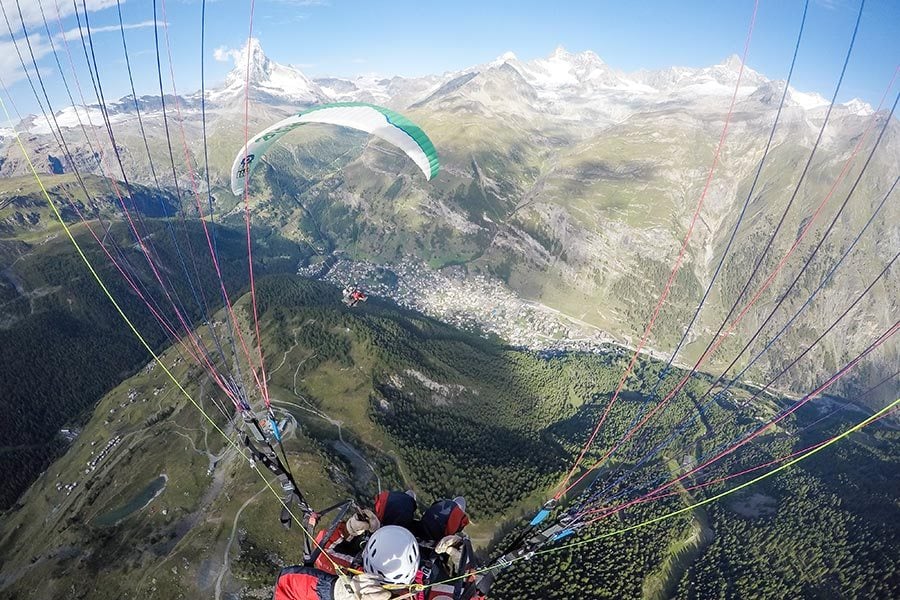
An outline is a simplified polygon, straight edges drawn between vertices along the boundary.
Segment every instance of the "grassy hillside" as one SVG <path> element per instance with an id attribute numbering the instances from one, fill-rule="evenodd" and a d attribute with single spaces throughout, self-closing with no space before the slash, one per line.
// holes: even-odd
<path id="1" fill-rule="evenodd" d="M 4 382 L 0 406 L 10 417 L 1 424 L 0 469 L 6 483 L 0 491 L 0 506 L 8 508 L 42 470 L 67 447 L 60 433 L 60 428 L 76 428 L 89 417 L 97 400 L 147 362 L 147 353 L 127 329 L 61 231 L 47 235 L 45 240 L 34 245 L 17 240 L 1 240 L 0 245 L 10 259 L 0 274 L 0 381 Z M 195 248 L 197 267 L 185 258 L 193 278 L 209 295 L 195 300 L 170 234 L 171 222 L 145 219 L 148 243 L 154 248 L 165 277 L 173 283 L 174 294 L 181 299 L 187 321 L 198 325 L 205 317 L 204 299 L 214 310 L 221 302 L 200 223 L 174 224 L 182 254 Z M 73 231 L 117 299 L 152 346 L 158 349 L 170 344 L 165 332 L 81 224 Z M 215 227 L 223 273 L 228 288 L 240 294 L 247 282 L 245 238 L 241 233 Z M 144 292 L 161 304 L 165 302 L 161 289 L 123 224 L 117 222 L 107 234 L 107 240 L 115 239 Z M 260 253 L 259 272 L 291 272 L 301 257 L 295 244 L 261 234 L 258 239 Z M 171 307 L 166 317 L 177 324 Z"/>

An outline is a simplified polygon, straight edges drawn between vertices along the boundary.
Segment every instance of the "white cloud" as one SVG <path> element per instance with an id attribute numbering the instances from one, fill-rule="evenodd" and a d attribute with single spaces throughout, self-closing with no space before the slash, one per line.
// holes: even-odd
<path id="1" fill-rule="evenodd" d="M 25 25 L 30 28 L 35 25 L 43 26 L 43 18 L 41 12 L 41 6 L 47 19 L 51 22 L 56 19 L 58 10 L 61 18 L 73 15 L 75 10 L 73 3 L 67 0 L 18 0 L 18 6 L 21 10 Z M 14 32 L 20 31 L 22 26 L 22 19 L 20 19 L 16 0 L 0 0 L 0 4 L 4 8 L 12 26 Z M 85 0 L 85 4 L 89 12 L 93 12 L 115 6 L 117 0 Z M 78 2 L 79 14 L 81 11 L 81 2 Z M 0 31 L 6 31 L 4 26 Z"/>
<path id="2" fill-rule="evenodd" d="M 45 35 L 43 35 L 45 16 L 49 25 L 53 30 L 58 16 L 64 18 L 75 13 L 73 3 L 65 0 L 40 0 L 19 0 L 19 5 L 28 33 L 28 40 L 31 44 L 35 60 L 39 60 L 53 51 Z M 14 33 L 15 42 L 9 38 L 5 22 L 0 27 L 0 31 L 5 31 L 7 36 L 0 35 L 0 77 L 7 86 L 26 78 L 19 57 L 16 51 L 16 43 L 28 69 L 32 71 L 31 57 L 22 32 L 22 21 L 15 0 L 0 0 L 0 4 L 5 12 Z M 115 0 L 84 0 L 89 12 L 105 9 L 115 5 Z M 54 39 L 70 41 L 80 40 L 79 30 L 74 28 L 59 34 L 54 35 Z M 118 25 L 91 27 L 91 34 L 120 31 Z M 153 26 L 153 20 L 123 25 L 125 29 L 139 29 Z M 82 4 L 78 1 L 79 10 Z M 164 21 L 158 24 L 165 25 Z"/>
<path id="3" fill-rule="evenodd" d="M 844 4 L 839 0 L 815 0 L 815 4 L 820 6 L 827 10 L 836 10 L 840 8 L 845 8 Z"/>
<path id="4" fill-rule="evenodd" d="M 18 6 L 15 0 L 0 0 L 0 4 L 5 12 L 16 40 L 9 39 L 8 32 L 4 22 L 0 29 L 5 35 L 0 34 L 0 75 L 7 86 L 26 78 L 15 47 L 16 43 L 22 56 L 31 71 L 31 59 L 26 43 L 21 34 L 23 21 L 28 31 L 28 36 L 36 61 L 52 52 L 51 48 L 46 36 L 42 36 L 44 16 L 51 25 L 59 17 L 64 18 L 75 13 L 73 3 L 65 0 L 31 0 L 18 0 Z M 115 6 L 115 0 L 85 0 L 86 9 L 91 12 Z M 43 6 L 43 16 L 40 10 Z"/>
<path id="5" fill-rule="evenodd" d="M 108 32 L 119 32 L 121 28 L 117 25 L 109 25 L 111 26 L 92 27 L 90 30 L 91 35 Z M 77 27 L 64 32 L 62 35 L 67 41 L 79 41 L 82 35 Z M 154 21 L 150 20 L 141 22 L 128 24 L 124 24 L 124 29 L 128 30 L 146 28 L 154 26 Z M 163 27 L 169 24 L 160 20 L 155 23 L 159 27 Z M 62 37 L 57 34 L 56 38 Z M 85 31 L 83 26 L 81 31 Z"/>
<path id="6" fill-rule="evenodd" d="M 235 49 L 230 49 L 225 46 L 220 46 L 214 50 L 213 56 L 216 61 L 223 62 L 232 62 L 238 59 L 241 50 Z"/>
<path id="7" fill-rule="evenodd" d="M 14 83 L 25 78 L 25 74 L 23 70 L 13 40 L 0 40 L 0 77 L 5 85 L 9 86 Z M 45 38 L 38 35 L 30 35 L 31 46 L 36 60 L 50 53 L 51 49 Z M 28 50 L 23 41 L 18 41 L 19 51 L 30 68 L 30 57 Z"/>

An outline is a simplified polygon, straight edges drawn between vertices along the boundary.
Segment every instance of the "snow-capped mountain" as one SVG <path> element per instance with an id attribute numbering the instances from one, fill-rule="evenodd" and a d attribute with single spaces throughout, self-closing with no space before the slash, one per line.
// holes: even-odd
<path id="1" fill-rule="evenodd" d="M 350 79 L 345 79 L 333 77 L 315 79 L 314 81 L 326 95 L 334 101 L 359 101 L 379 104 L 398 109 L 406 108 L 421 98 L 425 92 L 442 80 L 439 76 L 428 76 L 416 78 L 395 77 L 382 77 L 375 75 L 365 75 Z"/>
<path id="2" fill-rule="evenodd" d="M 739 96 L 749 95 L 759 86 L 769 80 L 746 65 L 741 73 L 741 59 L 734 54 L 721 63 L 712 66 L 697 69 L 682 67 L 673 67 L 656 71 L 641 70 L 630 76 L 631 79 L 649 86 L 659 93 L 684 96 L 689 95 L 732 95 L 739 76 L 741 77 L 741 87 L 738 91 Z"/>
<path id="3" fill-rule="evenodd" d="M 584 123 L 594 130 L 622 121 L 639 112 L 655 108 L 692 105 L 720 110 L 722 98 L 732 95 L 739 75 L 738 102 L 770 90 L 777 103 L 784 83 L 770 79 L 745 65 L 742 73 L 740 57 L 732 55 L 717 65 L 701 68 L 675 67 L 653 71 L 644 70 L 629 74 L 612 68 L 592 51 L 571 53 L 561 46 L 546 57 L 523 62 L 510 51 L 489 62 L 437 77 L 414 79 L 393 78 L 389 79 L 359 78 L 355 80 L 332 78 L 317 80 L 324 92 L 334 99 L 391 102 L 394 107 L 417 106 L 456 110 L 480 110 L 492 114 L 532 118 L 539 116 Z M 829 102 L 817 93 L 803 93 L 791 87 L 788 104 L 817 114 Z M 847 112 L 861 116 L 871 114 L 872 108 L 859 100 L 846 104 Z M 398 95 L 399 81 L 406 93 Z"/>
<path id="4" fill-rule="evenodd" d="M 272 61 L 265 54 L 258 40 L 252 37 L 241 50 L 233 53 L 234 67 L 227 76 L 223 86 L 208 92 L 207 99 L 212 102 L 222 104 L 245 98 L 245 86 L 249 83 L 251 100 L 266 102 L 286 102 L 310 104 L 327 101 L 331 99 L 319 86 L 308 78 L 298 69 Z"/>
<path id="5" fill-rule="evenodd" d="M 246 85 L 249 80 L 251 101 L 265 105 L 307 105 L 337 101 L 362 101 L 386 105 L 397 110 L 417 106 L 450 111 L 479 110 L 489 114 L 558 119 L 564 122 L 581 122 L 593 130 L 621 122 L 636 113 L 657 107 L 721 105 L 721 97 L 732 94 L 740 69 L 740 59 L 734 55 L 719 64 L 702 68 L 672 67 L 660 70 L 625 73 L 612 68 L 591 50 L 572 54 L 560 45 L 547 57 L 524 62 L 508 51 L 492 61 L 458 71 L 415 78 L 367 76 L 353 78 L 327 77 L 311 79 L 295 67 L 277 63 L 266 56 L 258 39 L 252 39 L 240 49 L 229 53 L 235 63 L 222 84 L 207 90 L 208 109 L 243 107 Z M 60 128 L 103 125 L 99 104 L 86 107 L 64 107 L 55 114 Z M 744 66 L 738 100 L 771 92 L 773 98 L 780 94 L 780 84 Z M 788 104 L 817 115 L 829 102 L 817 93 L 802 92 L 792 87 L 789 91 Z M 135 101 L 128 96 L 106 105 L 111 121 L 125 126 L 135 115 Z M 41 115 L 23 119 L 20 128 L 36 135 L 48 135 L 53 124 Z M 161 103 L 158 96 L 146 95 L 137 99 L 142 115 L 150 119 L 161 116 Z M 187 115 L 199 108 L 199 92 L 190 96 L 165 98 L 169 107 L 177 105 Z M 842 106 L 845 114 L 864 116 L 872 115 L 872 107 L 856 98 Z"/>
<path id="6" fill-rule="evenodd" d="M 543 94 L 551 95 L 555 91 L 569 94 L 595 90 L 621 89 L 626 90 L 640 90 L 641 86 L 608 66 L 592 50 L 572 55 L 560 45 L 549 57 L 522 63 L 515 58 L 507 58 L 504 62 L 509 63 L 522 72 L 524 77 Z"/>
<path id="7" fill-rule="evenodd" d="M 829 105 L 829 101 L 817 93 L 803 93 L 792 87 L 788 91 L 790 100 L 793 104 L 802 108 L 805 110 L 812 110 L 827 106 Z"/>
<path id="8" fill-rule="evenodd" d="M 874 112 L 872 106 L 858 98 L 855 98 L 841 105 L 852 114 L 859 116 L 871 116 Z"/>

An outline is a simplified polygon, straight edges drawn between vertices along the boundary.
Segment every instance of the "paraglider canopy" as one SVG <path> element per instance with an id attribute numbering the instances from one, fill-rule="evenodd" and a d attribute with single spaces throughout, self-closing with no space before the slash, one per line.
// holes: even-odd
<path id="1" fill-rule="evenodd" d="M 235 158 L 231 172 L 231 190 L 236 195 L 242 194 L 247 180 L 262 155 L 284 135 L 306 123 L 316 123 L 331 124 L 367 132 L 392 144 L 400 149 L 415 162 L 428 180 L 437 175 L 439 164 L 437 153 L 432 143 L 422 129 L 400 114 L 383 107 L 367 103 L 345 102 L 322 105 L 286 118 L 254 136 Z"/>

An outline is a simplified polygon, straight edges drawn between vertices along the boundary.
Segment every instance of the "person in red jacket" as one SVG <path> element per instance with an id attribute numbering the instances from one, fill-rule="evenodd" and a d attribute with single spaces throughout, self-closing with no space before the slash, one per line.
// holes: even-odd
<path id="1" fill-rule="evenodd" d="M 458 578 L 471 567 L 462 564 L 466 552 L 471 550 L 462 531 L 468 521 L 463 498 L 439 501 L 426 510 L 421 520 L 414 520 L 416 507 L 415 496 L 410 492 L 383 492 L 375 498 L 375 511 L 362 509 L 338 526 L 326 541 L 321 533 L 316 540 L 321 551 L 312 566 L 290 566 L 281 571 L 276 584 L 274 600 L 388 600 L 398 596 L 409 597 L 419 600 L 455 600 L 486 597 L 491 581 L 481 577 Z M 419 589 L 414 595 L 410 596 L 410 589 Z M 352 575 L 361 566 L 363 572 Z M 370 537 L 363 543 L 363 538 L 370 533 Z"/>
<path id="2" fill-rule="evenodd" d="M 343 289 L 342 296 L 343 302 L 349 307 L 355 307 L 360 302 L 367 302 L 368 296 L 360 289 L 349 285 Z"/>

